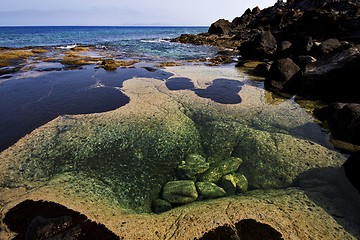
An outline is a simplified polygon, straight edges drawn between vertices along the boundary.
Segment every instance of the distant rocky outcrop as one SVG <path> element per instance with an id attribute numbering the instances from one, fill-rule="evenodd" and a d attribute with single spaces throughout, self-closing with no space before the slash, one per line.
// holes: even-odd
<path id="1" fill-rule="evenodd" d="M 335 102 L 352 103 L 360 103 L 360 95 L 357 89 L 360 64 L 360 0 L 289 0 L 285 1 L 278 1 L 274 6 L 261 10 L 257 6 L 253 9 L 247 9 L 243 15 L 230 21 L 222 19 L 212 24 L 207 33 L 196 35 L 181 36 L 173 40 L 185 43 L 206 44 L 234 49 L 239 55 L 239 67 L 245 62 L 254 60 L 266 62 L 255 68 L 254 73 L 265 77 L 265 86 L 268 90 L 300 95 L 306 98 L 325 100 L 329 103 Z M 334 138 L 360 144 L 359 137 L 344 138 L 344 134 L 338 133 L 332 116 L 328 119 Z M 355 130 L 350 123 L 349 131 Z"/>

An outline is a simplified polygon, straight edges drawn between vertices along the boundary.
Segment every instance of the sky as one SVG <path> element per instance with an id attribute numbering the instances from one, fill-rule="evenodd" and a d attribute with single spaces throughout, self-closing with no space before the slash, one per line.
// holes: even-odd
<path id="1" fill-rule="evenodd" d="M 277 0 L 179 0 L 107 0 L 60 0 L 55 1 L 49 0 L 2 0 L 0 11 L 0 26 L 165 26 L 210 26 L 210 24 L 221 18 L 232 20 L 236 17 L 242 15 L 248 7 L 251 9 L 257 6 L 261 9 L 274 5 Z"/>

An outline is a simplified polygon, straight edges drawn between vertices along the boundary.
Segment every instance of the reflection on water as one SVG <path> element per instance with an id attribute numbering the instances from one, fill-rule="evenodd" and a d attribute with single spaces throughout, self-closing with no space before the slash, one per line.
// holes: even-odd
<path id="1" fill-rule="evenodd" d="M 198 96 L 211 99 L 212 100 L 219 103 L 228 104 L 237 104 L 242 102 L 240 95 L 239 97 L 239 92 L 244 84 L 244 83 L 241 82 L 236 80 L 222 79 L 215 79 L 212 84 L 205 89 L 196 89 L 195 92 Z"/>
<path id="2" fill-rule="evenodd" d="M 210 99 L 215 102 L 225 104 L 236 104 L 241 103 L 241 98 L 239 94 L 241 87 L 245 84 L 237 80 L 223 79 L 216 79 L 212 81 L 206 89 L 199 89 L 194 87 L 194 84 L 191 79 L 182 77 L 175 77 L 167 80 L 166 85 L 168 89 L 173 91 L 178 90 L 193 90 L 199 97 L 206 98 Z"/>
<path id="3" fill-rule="evenodd" d="M 173 91 L 178 90 L 192 90 L 194 87 L 194 85 L 191 79 L 182 77 L 173 77 L 175 78 L 171 78 L 166 81 L 166 85 L 168 89 Z"/>
<path id="4" fill-rule="evenodd" d="M 121 90 L 124 81 L 136 77 L 142 77 L 163 80 L 167 79 L 171 74 L 159 70 L 155 72 L 150 72 L 140 68 L 134 68 L 122 69 L 120 74 L 116 73 L 107 72 L 101 69 L 97 70 L 87 68 L 85 71 L 81 70 L 74 70 L 66 72 L 61 72 L 53 71 L 44 73 L 35 71 L 22 73 L 12 79 L 9 79 L 0 86 L 0 112 L 2 117 L 0 119 L 0 131 L 3 135 L 0 139 L 0 151 L 15 143 L 18 139 L 40 126 L 50 121 L 60 115 L 71 114 L 83 114 L 104 112 L 116 109 L 128 103 L 130 99 Z M 44 67 L 42 62 L 36 69 Z"/>

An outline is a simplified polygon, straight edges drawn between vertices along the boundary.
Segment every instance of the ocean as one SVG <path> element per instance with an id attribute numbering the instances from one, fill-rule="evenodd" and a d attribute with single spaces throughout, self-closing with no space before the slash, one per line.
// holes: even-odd
<path id="1" fill-rule="evenodd" d="M 170 39 L 180 36 L 182 34 L 196 34 L 208 31 L 208 27 L 104 27 L 96 26 L 92 27 L 76 26 L 45 26 L 43 27 L 38 26 L 34 27 L 0 27 L 0 47 L 18 48 L 27 47 L 57 47 L 70 48 L 76 46 L 93 46 L 99 48 L 105 48 L 125 52 L 138 53 L 150 56 L 162 57 L 179 60 L 205 58 L 213 55 L 217 52 L 215 48 L 208 46 L 203 46 L 187 45 L 170 42 Z"/>

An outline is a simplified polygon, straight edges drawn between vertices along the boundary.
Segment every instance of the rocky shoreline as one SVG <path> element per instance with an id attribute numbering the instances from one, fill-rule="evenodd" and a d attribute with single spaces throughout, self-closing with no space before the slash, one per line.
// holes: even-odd
<path id="1" fill-rule="evenodd" d="M 319 99 L 328 103 L 329 105 L 315 112 L 318 118 L 330 129 L 335 146 L 345 151 L 355 152 L 359 150 L 360 138 L 360 96 L 357 88 L 360 64 L 360 1 L 356 0 L 347 1 L 339 0 L 334 1 L 326 0 L 289 0 L 285 2 L 279 0 L 274 6 L 261 10 L 257 6 L 253 9 L 247 9 L 241 17 L 237 17 L 231 22 L 227 20 L 221 19 L 213 23 L 207 33 L 196 35 L 183 35 L 172 40 L 183 43 L 202 44 L 207 44 L 229 49 L 226 54 L 240 55 L 238 66 L 242 66 L 250 61 L 263 61 L 254 70 L 255 74 L 265 77 L 265 87 L 269 90 L 276 92 L 299 96 L 306 99 Z M 219 51 L 220 55 L 225 53 Z"/>
<path id="2" fill-rule="evenodd" d="M 90 48 L 76 48 L 57 52 L 44 49 L 0 49 L 0 63 L 7 67 L 0 75 L 2 81 L 29 72 L 51 73 L 82 69 L 97 80 L 95 87 L 115 86 L 131 99 L 126 105 L 107 112 L 88 114 L 62 115 L 31 132 L 11 147 L 0 153 L 0 204 L 0 239 L 100 239 L 355 239 L 359 237 L 359 195 L 346 178 L 345 173 L 357 189 L 360 154 L 355 152 L 345 163 L 346 157 L 328 144 L 328 136 L 301 104 L 292 99 L 277 99 L 274 93 L 321 99 L 332 103 L 315 113 L 332 131 L 332 137 L 347 146 L 352 143 L 354 153 L 359 144 L 359 103 L 357 99 L 354 76 L 359 58 L 359 47 L 356 32 L 342 31 L 340 35 L 323 36 L 314 30 L 306 37 L 300 21 L 322 18 L 323 14 L 334 13 L 349 30 L 358 20 L 358 1 L 289 1 L 261 11 L 258 7 L 247 11 L 243 16 L 234 20 L 235 27 L 224 19 L 214 23 L 206 34 L 182 36 L 198 44 L 212 44 L 223 48 L 218 56 L 200 65 L 196 62 L 144 61 L 117 56 Z M 257 66 L 253 71 L 263 76 L 268 91 L 242 71 L 230 65 L 223 67 L 207 66 L 232 61 L 233 54 L 242 54 L 237 66 Z M 334 84 L 339 79 L 349 78 L 347 84 Z M 67 72 L 66 76 L 72 80 L 74 75 Z M 301 48 L 304 39 L 310 40 Z"/>

